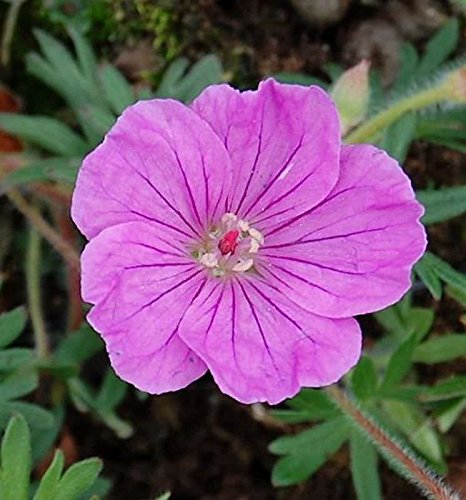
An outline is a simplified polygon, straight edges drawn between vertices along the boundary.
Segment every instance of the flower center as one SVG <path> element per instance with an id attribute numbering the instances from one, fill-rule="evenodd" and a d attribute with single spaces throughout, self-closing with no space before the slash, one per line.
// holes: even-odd
<path id="1" fill-rule="evenodd" d="M 220 223 L 210 230 L 201 248 L 196 251 L 196 256 L 201 264 L 211 271 L 214 276 L 223 276 L 227 274 L 250 271 L 253 267 L 255 257 L 260 247 L 264 242 L 264 238 L 260 232 L 251 226 L 246 221 L 239 219 L 234 213 L 225 213 L 222 217 Z"/>

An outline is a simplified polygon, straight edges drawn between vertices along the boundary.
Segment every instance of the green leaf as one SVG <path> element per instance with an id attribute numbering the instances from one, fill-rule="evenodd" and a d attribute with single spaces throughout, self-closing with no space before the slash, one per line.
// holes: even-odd
<path id="1" fill-rule="evenodd" d="M 163 77 L 156 94 L 159 97 L 171 97 L 185 102 L 189 102 L 199 95 L 201 91 L 209 85 L 221 82 L 223 70 L 220 60 L 214 55 L 207 55 L 194 64 L 188 72 L 184 75 L 189 63 L 186 59 L 180 58 L 172 62 Z"/>
<path id="2" fill-rule="evenodd" d="M 408 340 L 401 344 L 391 357 L 382 383 L 382 391 L 387 388 L 391 387 L 398 384 L 408 374 L 412 364 L 412 355 L 417 342 L 416 335 L 412 335 Z"/>
<path id="3" fill-rule="evenodd" d="M 457 375 L 442 381 L 424 391 L 419 397 L 419 399 L 426 402 L 441 401 L 449 399 L 466 397 L 466 375 Z"/>
<path id="4" fill-rule="evenodd" d="M 26 366 L 32 363 L 33 357 L 33 352 L 31 349 L 23 348 L 10 348 L 12 349 L 0 350 L 0 371 L 11 371 L 17 368 Z"/>
<path id="5" fill-rule="evenodd" d="M 82 73 L 76 61 L 69 50 L 60 42 L 43 31 L 35 30 L 34 33 L 39 43 L 42 52 L 45 56 L 42 66 L 46 65 L 47 71 L 45 78 L 43 74 L 35 71 L 37 68 L 37 57 L 32 67 L 28 64 L 28 70 L 44 81 L 53 88 L 68 101 L 72 108 L 76 110 L 80 105 L 90 100 L 95 103 L 99 100 L 99 91 L 94 78 Z M 82 47 L 79 47 L 78 54 L 78 58 L 85 56 L 81 51 Z"/>
<path id="6" fill-rule="evenodd" d="M 55 358 L 57 362 L 65 364 L 80 364 L 90 358 L 103 349 L 103 343 L 101 339 L 94 330 L 87 325 L 85 325 L 78 330 L 69 334 L 67 337 L 65 337 L 59 345 L 55 353 Z"/>
<path id="7" fill-rule="evenodd" d="M 0 113 L 0 128 L 4 130 L 52 153 L 69 157 L 74 156 L 83 156 L 88 150 L 88 146 L 79 136 L 63 123 L 57 120 L 44 116 L 29 116 L 10 113 Z"/>
<path id="8" fill-rule="evenodd" d="M 390 400 L 392 401 L 384 401 L 383 406 L 384 409 L 392 421 L 408 438 L 416 448 L 441 469 L 445 468 L 440 440 L 431 423 L 414 405 L 405 402 Z"/>
<path id="9" fill-rule="evenodd" d="M 424 259 L 422 259 L 415 265 L 414 270 L 419 277 L 425 285 L 435 300 L 439 300 L 442 295 L 442 285 L 440 280 L 436 272 L 428 265 Z"/>
<path id="10" fill-rule="evenodd" d="M 462 356 L 466 356 L 466 334 L 450 334 L 431 339 L 417 346 L 414 351 L 413 357 L 413 361 L 430 364 L 445 362 Z"/>
<path id="11" fill-rule="evenodd" d="M 407 86 L 413 78 L 418 63 L 419 57 L 417 52 L 414 46 L 409 43 L 405 43 L 402 47 L 400 53 L 400 61 L 399 65 L 400 69 L 395 83 L 393 87 L 393 92 L 396 93 L 405 91 Z"/>
<path id="12" fill-rule="evenodd" d="M 3 348 L 11 344 L 22 332 L 26 323 L 27 317 L 26 312 L 24 307 L 18 307 L 18 308 L 0 315 L 0 348 Z"/>
<path id="13" fill-rule="evenodd" d="M 415 137 L 417 118 L 416 113 L 409 113 L 404 115 L 401 119 L 385 130 L 383 137 L 379 144 L 385 150 L 400 163 L 404 162 L 410 146 Z"/>
<path id="14" fill-rule="evenodd" d="M 4 500 L 27 500 L 28 498 L 30 469 L 31 465 L 31 450 L 29 429 L 24 418 L 18 415 L 11 418 L 4 435 L 1 446 L 0 496 Z"/>
<path id="15" fill-rule="evenodd" d="M 12 413 L 21 413 L 26 420 L 31 430 L 37 429 L 40 430 L 45 430 L 51 428 L 54 423 L 54 417 L 51 412 L 37 405 L 23 401 L 10 401 L 5 404 L 5 407 Z"/>
<path id="16" fill-rule="evenodd" d="M 334 404 L 329 398 L 325 392 L 317 389 L 303 389 L 297 396 L 287 401 L 287 405 L 294 410 L 299 410 L 305 412 L 307 415 L 307 420 L 322 420 L 338 416 L 340 413 Z"/>
<path id="17" fill-rule="evenodd" d="M 382 498 L 381 493 L 380 477 L 378 471 L 378 456 L 376 450 L 366 437 L 361 434 L 361 430 L 351 429 L 350 445 L 351 467 L 352 477 L 358 500 L 378 500 Z"/>
<path id="18" fill-rule="evenodd" d="M 406 332 L 406 326 L 403 320 L 402 314 L 397 303 L 395 305 L 387 308 L 374 314 L 377 321 L 389 332 L 394 334 L 398 337 L 405 336 Z"/>
<path id="19" fill-rule="evenodd" d="M 450 285 L 466 291 L 466 275 L 457 271 L 446 262 L 437 256 L 427 251 L 420 262 L 429 267 L 441 280 Z"/>
<path id="20" fill-rule="evenodd" d="M 60 42 L 42 30 L 34 29 L 34 34 L 39 43 L 43 53 L 56 71 L 67 73 L 70 77 L 77 78 L 82 78 L 80 71 L 69 50 Z"/>
<path id="21" fill-rule="evenodd" d="M 273 441 L 269 448 L 272 453 L 287 456 L 280 459 L 274 467 L 272 473 L 272 481 L 275 486 L 286 486 L 303 481 L 320 468 L 330 456 L 336 452 L 348 438 L 349 430 L 345 417 L 340 417 L 321 424 L 294 436 L 286 436 Z"/>
<path id="22" fill-rule="evenodd" d="M 113 410 L 123 399 L 127 393 L 128 385 L 116 376 L 113 371 L 109 369 L 106 374 L 95 403 L 96 407 L 102 410 Z"/>
<path id="23" fill-rule="evenodd" d="M 128 422 L 120 418 L 114 411 L 104 410 L 97 410 L 98 415 L 105 425 L 111 429 L 120 439 L 126 439 L 132 436 L 134 432 L 133 426 Z"/>
<path id="24" fill-rule="evenodd" d="M 351 377 L 351 386 L 354 393 L 358 399 L 365 400 L 375 396 L 377 392 L 378 378 L 374 363 L 369 357 L 363 356 L 358 363 L 352 372 Z"/>
<path id="25" fill-rule="evenodd" d="M 452 187 L 429 191 L 416 191 L 416 198 L 424 205 L 426 211 L 421 221 L 427 225 L 445 221 L 462 214 L 466 212 L 466 186 Z"/>
<path id="26" fill-rule="evenodd" d="M 447 286 L 445 290 L 449 297 L 453 298 L 456 302 L 458 302 L 465 310 L 466 308 L 466 289 L 462 289 L 457 287 L 451 286 Z"/>
<path id="27" fill-rule="evenodd" d="M 79 63 L 80 69 L 85 78 L 89 80 L 94 80 L 97 68 L 97 62 L 91 46 L 85 38 L 80 34 L 78 30 L 69 27 L 68 33 L 73 42 Z"/>
<path id="28" fill-rule="evenodd" d="M 424 308 L 413 307 L 406 313 L 406 317 L 403 319 L 406 323 L 406 332 L 408 335 L 415 334 L 417 341 L 420 341 L 428 334 L 432 327 L 435 318 L 435 314 L 432 309 Z"/>
<path id="29" fill-rule="evenodd" d="M 158 496 L 157 496 L 155 500 L 169 500 L 171 497 L 171 492 L 165 492 Z"/>
<path id="30" fill-rule="evenodd" d="M 271 410 L 270 413 L 272 417 L 286 423 L 293 424 L 308 422 L 313 419 L 310 419 L 308 413 L 304 410 L 296 410 L 279 409 L 275 410 Z"/>
<path id="31" fill-rule="evenodd" d="M 38 384 L 38 376 L 36 371 L 30 368 L 27 368 L 13 372 L 0 382 L 0 399 L 5 400 L 17 398 L 27 395 L 37 388 Z"/>
<path id="32" fill-rule="evenodd" d="M 31 429 L 33 432 L 32 440 L 33 444 L 32 449 L 32 455 L 33 463 L 35 464 L 39 463 L 53 447 L 57 440 L 58 436 L 62 429 L 65 415 L 63 403 L 49 410 L 53 417 L 53 424 L 50 428 L 44 429 Z"/>
<path id="33" fill-rule="evenodd" d="M 436 411 L 435 415 L 440 432 L 444 433 L 448 432 L 466 408 L 466 398 L 461 398 L 444 402 L 444 406 L 440 411 Z"/>
<path id="34" fill-rule="evenodd" d="M 444 25 L 428 43 L 424 55 L 419 64 L 417 72 L 417 76 L 427 76 L 431 74 L 453 53 L 458 44 L 459 36 L 459 21 L 455 18 L 453 18 Z"/>
<path id="35" fill-rule="evenodd" d="M 132 104 L 135 100 L 135 98 L 131 87 L 127 81 L 118 69 L 111 65 L 106 65 L 101 70 L 99 76 L 100 82 L 106 99 L 114 112 L 118 115 L 128 106 Z"/>
<path id="36" fill-rule="evenodd" d="M 3 190 L 33 182 L 52 181 L 62 182 L 74 185 L 79 167 L 82 160 L 81 158 L 50 158 L 42 160 L 36 160 L 22 168 L 10 172 L 2 181 L 0 185 Z"/>
<path id="37" fill-rule="evenodd" d="M 62 450 L 56 450 L 54 457 L 52 462 L 43 476 L 40 482 L 39 487 L 33 499 L 34 500 L 53 500 L 57 493 L 59 482 L 64 466 L 64 456 Z"/>
<path id="38" fill-rule="evenodd" d="M 87 104 L 79 108 L 78 117 L 83 126 L 86 125 L 88 129 L 88 134 L 92 136 L 94 141 L 100 142 L 104 136 L 114 124 L 116 120 L 116 118 L 114 114 L 108 110 L 91 104 Z"/>
<path id="39" fill-rule="evenodd" d="M 90 488 L 97 478 L 102 468 L 102 461 L 96 458 L 90 458 L 74 464 L 66 470 L 59 483 L 58 492 L 54 500 L 73 500 Z"/>

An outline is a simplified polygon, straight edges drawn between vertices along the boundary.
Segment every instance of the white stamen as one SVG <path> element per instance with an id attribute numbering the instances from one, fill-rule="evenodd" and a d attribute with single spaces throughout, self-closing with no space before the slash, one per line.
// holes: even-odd
<path id="1" fill-rule="evenodd" d="M 253 228 L 249 228 L 249 235 L 260 244 L 263 244 L 264 242 L 264 238 L 262 234 L 257 230 Z"/>
<path id="2" fill-rule="evenodd" d="M 236 223 L 238 219 L 236 215 L 228 212 L 224 214 L 221 219 L 222 223 L 226 225 L 228 228 L 229 229 L 233 227 Z"/>
<path id="3" fill-rule="evenodd" d="M 218 259 L 214 253 L 206 253 L 201 257 L 200 262 L 202 264 L 208 268 L 213 268 L 218 267 L 219 264 Z"/>
<path id="4" fill-rule="evenodd" d="M 260 247 L 260 244 L 256 239 L 252 238 L 250 242 L 250 246 L 249 251 L 251 253 L 257 253 Z"/>
<path id="5" fill-rule="evenodd" d="M 248 232 L 249 228 L 249 223 L 243 220 L 239 220 L 237 224 L 238 229 L 243 232 Z"/>
<path id="6" fill-rule="evenodd" d="M 248 259 L 244 260 L 240 260 L 232 269 L 233 271 L 238 272 L 243 272 L 249 270 L 254 264 L 254 263 L 253 259 Z"/>

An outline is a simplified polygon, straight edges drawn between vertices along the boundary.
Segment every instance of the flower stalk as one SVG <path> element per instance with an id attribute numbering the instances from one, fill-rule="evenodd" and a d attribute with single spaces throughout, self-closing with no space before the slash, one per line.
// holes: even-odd
<path id="1" fill-rule="evenodd" d="M 18 211 L 22 213 L 31 225 L 46 239 L 65 260 L 69 265 L 76 269 L 79 269 L 80 265 L 79 255 L 72 245 L 65 241 L 43 217 L 34 207 L 30 205 L 18 190 L 14 189 L 10 189 L 6 194 L 9 199 L 17 209 Z"/>
<path id="2" fill-rule="evenodd" d="M 422 109 L 443 102 L 451 100 L 452 96 L 451 85 L 451 80 L 448 76 L 437 85 L 401 99 L 386 109 L 376 114 L 373 118 L 368 120 L 345 137 L 345 143 L 356 143 L 369 142 L 373 141 L 380 132 L 394 123 L 402 117 L 405 113 Z"/>
<path id="3" fill-rule="evenodd" d="M 344 391 L 335 385 L 326 388 L 326 393 L 330 396 L 340 409 L 349 419 L 354 424 L 363 432 L 396 469 L 403 473 L 403 475 L 414 483 L 424 494 L 428 498 L 439 500 L 459 500 L 459 496 L 455 493 L 432 471 L 408 450 L 404 448 L 392 438 L 358 407 L 347 395 Z"/>
<path id="4" fill-rule="evenodd" d="M 31 226 L 29 233 L 29 237 L 26 260 L 26 274 L 28 302 L 34 337 L 36 352 L 38 359 L 46 359 L 49 355 L 49 342 L 45 323 L 42 312 L 40 279 L 41 277 L 41 235 Z"/>

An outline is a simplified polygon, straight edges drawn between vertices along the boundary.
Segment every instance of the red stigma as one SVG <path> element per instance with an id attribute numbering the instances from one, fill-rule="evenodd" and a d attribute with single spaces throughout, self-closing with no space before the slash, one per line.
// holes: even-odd
<path id="1" fill-rule="evenodd" d="M 227 232 L 222 238 L 218 244 L 218 247 L 223 256 L 234 252 L 238 244 L 237 239 L 239 235 L 239 231 L 235 229 Z"/>

